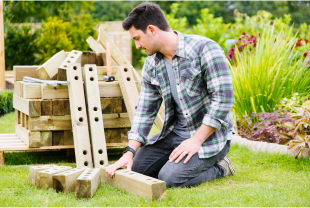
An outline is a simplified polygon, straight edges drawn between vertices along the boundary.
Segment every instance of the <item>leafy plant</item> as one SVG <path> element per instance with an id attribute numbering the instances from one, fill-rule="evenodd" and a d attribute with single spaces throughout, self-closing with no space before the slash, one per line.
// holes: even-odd
<path id="1" fill-rule="evenodd" d="M 10 112 L 14 110 L 13 107 L 13 97 L 14 91 L 12 90 L 3 90 L 5 91 L 0 91 L 0 115 L 2 115 Z"/>

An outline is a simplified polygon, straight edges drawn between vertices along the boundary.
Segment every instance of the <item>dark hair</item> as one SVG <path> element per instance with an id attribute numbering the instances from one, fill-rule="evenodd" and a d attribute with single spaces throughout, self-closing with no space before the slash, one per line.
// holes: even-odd
<path id="1" fill-rule="evenodd" d="M 148 25 L 154 25 L 158 27 L 160 29 L 164 31 L 168 31 L 170 27 L 169 26 L 163 12 L 162 11 L 158 5 L 153 3 L 148 3 L 146 2 L 141 4 L 136 7 L 130 12 L 128 16 L 122 23 L 122 27 L 127 31 L 133 26 L 137 29 L 138 29 L 142 30 L 145 34 Z"/>

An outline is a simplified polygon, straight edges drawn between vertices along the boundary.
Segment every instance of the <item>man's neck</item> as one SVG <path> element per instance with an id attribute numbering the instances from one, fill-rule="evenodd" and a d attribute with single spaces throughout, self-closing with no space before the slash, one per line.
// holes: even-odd
<path id="1" fill-rule="evenodd" d="M 178 46 L 178 36 L 175 32 L 171 30 L 172 31 L 167 32 L 163 32 L 161 39 L 161 42 L 162 46 L 163 46 L 159 52 L 163 54 L 166 59 L 170 62 L 172 62 L 172 58 L 175 54 L 177 50 Z"/>

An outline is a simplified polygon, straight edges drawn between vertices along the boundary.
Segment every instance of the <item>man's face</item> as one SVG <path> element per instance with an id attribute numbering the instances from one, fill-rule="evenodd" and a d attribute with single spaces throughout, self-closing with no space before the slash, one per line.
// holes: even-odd
<path id="1" fill-rule="evenodd" d="M 154 34 L 152 30 L 148 28 L 147 29 L 146 33 L 145 34 L 142 30 L 136 29 L 133 25 L 129 30 L 131 36 L 135 42 L 136 48 L 144 50 L 147 54 L 149 56 L 153 55 L 154 53 L 158 52 L 158 49 L 159 45 L 155 38 Z"/>

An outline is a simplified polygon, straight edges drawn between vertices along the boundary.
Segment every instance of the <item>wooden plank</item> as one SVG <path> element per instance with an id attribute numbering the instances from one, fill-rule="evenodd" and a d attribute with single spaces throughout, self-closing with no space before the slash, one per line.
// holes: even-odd
<path id="1" fill-rule="evenodd" d="M 66 166 L 55 166 L 57 167 L 52 167 L 48 169 L 42 170 L 37 172 L 37 188 L 43 188 L 47 189 L 51 187 L 53 187 L 53 182 L 52 178 L 55 174 L 66 171 L 70 169 L 72 169 L 72 167 Z"/>
<path id="2" fill-rule="evenodd" d="M 112 178 L 107 174 L 105 168 L 101 168 L 101 182 L 113 185 L 114 186 L 126 191 L 132 194 L 151 199 L 153 200 L 158 199 L 162 199 L 166 198 L 166 183 L 163 181 L 141 174 L 131 171 L 125 169 L 121 169 L 116 171 L 114 177 Z"/>
<path id="3" fill-rule="evenodd" d="M 82 55 L 81 66 L 84 66 L 86 64 L 96 64 L 98 68 L 98 66 L 104 66 L 105 60 L 106 60 L 105 55 L 106 57 L 105 53 L 106 54 L 105 52 L 101 53 L 97 52 L 93 52 L 87 51 L 88 52 L 83 52 Z"/>
<path id="4" fill-rule="evenodd" d="M 83 83 L 82 73 L 80 64 L 71 64 L 67 70 L 67 78 L 70 83 L 68 88 L 70 101 L 70 105 L 72 125 L 74 140 L 75 151 L 76 161 L 77 167 L 93 167 L 93 164 L 91 155 L 92 155 L 90 147 L 90 141 L 88 127 L 88 121 L 86 112 L 86 108 L 84 92 Z"/>
<path id="5" fill-rule="evenodd" d="M 52 131 L 52 146 L 55 146 L 64 145 L 64 131 Z"/>
<path id="6" fill-rule="evenodd" d="M 40 147 L 41 145 L 41 137 L 40 132 L 32 132 L 26 129 L 19 124 L 15 123 L 15 131 L 17 135 L 27 146 L 32 147 Z"/>
<path id="7" fill-rule="evenodd" d="M 105 128 L 124 128 L 131 127 L 131 123 L 130 121 L 127 113 L 121 113 L 119 114 L 103 114 L 103 123 Z"/>
<path id="8" fill-rule="evenodd" d="M 36 69 L 36 72 L 40 79 L 45 80 L 49 80 L 53 79 L 53 80 L 57 79 L 58 68 L 66 58 L 66 55 L 64 51 L 63 50 L 57 53 L 52 57 L 48 60 L 41 66 Z"/>
<path id="9" fill-rule="evenodd" d="M 36 117 L 41 116 L 41 104 L 40 100 L 31 100 L 22 98 L 14 94 L 13 97 L 13 107 L 18 110 L 27 115 L 31 117 Z"/>
<path id="10" fill-rule="evenodd" d="M 31 116 L 28 121 L 28 129 L 31 131 L 46 131 L 65 130 L 70 130 L 72 129 L 71 116 L 69 115 L 66 115 L 62 116 L 44 116 L 31 118 Z"/>
<path id="11" fill-rule="evenodd" d="M 51 100 L 41 100 L 41 116 L 52 116 L 53 114 L 53 101 Z"/>
<path id="12" fill-rule="evenodd" d="M 41 84 L 41 93 L 42 99 L 62 99 L 69 98 L 68 90 L 68 86 L 66 85 L 58 85 L 55 87 L 52 86 L 47 84 Z"/>
<path id="13" fill-rule="evenodd" d="M 120 88 L 119 83 L 118 81 L 110 82 L 100 81 L 99 84 L 99 89 L 100 97 L 122 97 L 122 94 Z"/>
<path id="14" fill-rule="evenodd" d="M 22 81 L 24 76 L 33 77 L 31 78 L 36 78 L 38 79 L 39 77 L 36 72 L 36 69 L 41 66 L 37 65 L 34 65 L 32 66 L 13 66 L 14 78 L 14 83 L 16 83 L 16 81 Z"/>
<path id="15" fill-rule="evenodd" d="M 58 167 L 55 165 L 41 165 L 39 166 L 29 166 L 29 183 L 33 185 L 35 185 L 37 180 L 37 172 L 48 169 L 54 167 Z"/>
<path id="16" fill-rule="evenodd" d="M 15 109 L 15 123 L 20 124 L 21 124 L 20 116 L 21 112 Z"/>
<path id="17" fill-rule="evenodd" d="M 21 97 L 25 98 L 26 99 L 40 99 L 42 97 L 41 94 L 41 84 L 39 83 L 32 83 L 22 82 L 23 88 L 23 92 L 21 93 L 23 93 Z"/>
<path id="18" fill-rule="evenodd" d="M 28 124 L 29 116 L 25 114 L 23 114 L 24 118 L 23 117 L 24 121 L 24 125 L 26 126 L 24 126 L 27 130 L 28 128 Z"/>
<path id="19" fill-rule="evenodd" d="M 128 142 L 128 135 L 127 134 L 129 130 L 130 132 L 130 128 L 124 128 L 122 129 L 121 130 L 121 138 L 120 143 L 124 143 Z"/>
<path id="20" fill-rule="evenodd" d="M 55 174 L 52 178 L 53 182 L 53 189 L 57 190 L 55 191 L 57 192 L 61 192 L 66 193 L 74 191 L 76 187 L 76 179 L 86 170 L 83 168 L 75 168 L 59 173 Z"/>
<path id="21" fill-rule="evenodd" d="M 86 39 L 86 41 L 89 45 L 89 46 L 93 51 L 98 52 L 105 52 L 104 48 L 91 36 L 90 37 Z"/>
<path id="22" fill-rule="evenodd" d="M 4 165 L 5 164 L 4 153 L 3 151 L 0 151 L 0 166 Z"/>
<path id="23" fill-rule="evenodd" d="M 16 137 L 16 134 L 12 133 L 13 134 L 0 134 L 0 138 L 5 137 Z"/>
<path id="24" fill-rule="evenodd" d="M 74 148 L 74 145 L 70 145 L 56 146 L 48 146 L 33 148 L 29 147 L 25 145 L 24 146 L 20 146 L 16 147 L 18 146 L 10 147 L 0 147 L 0 150 L 5 151 L 15 151 L 24 150 L 22 151 L 27 150 L 46 150 L 48 149 L 50 150 L 59 149 L 57 150 L 61 149 L 65 149 Z M 115 146 L 119 145 L 117 144 L 113 144 L 111 145 L 109 144 L 106 145 L 110 147 Z M 122 144 L 121 146 L 123 146 Z"/>
<path id="25" fill-rule="evenodd" d="M 121 139 L 121 130 L 119 129 L 110 129 L 111 134 L 109 139 L 109 143 L 119 143 Z"/>
<path id="26" fill-rule="evenodd" d="M 3 14 L 3 1 L 1 0 L 0 7 L 0 44 L 1 42 L 0 47 L 0 91 L 6 89 L 5 78 L 5 55 L 4 38 L 4 31 Z"/>
<path id="27" fill-rule="evenodd" d="M 18 81 L 14 83 L 14 94 L 20 97 L 22 97 L 20 90 L 21 86 L 20 88 L 21 82 L 22 81 Z"/>
<path id="28" fill-rule="evenodd" d="M 53 115 L 56 116 L 61 116 L 65 115 L 65 111 L 64 100 L 62 99 L 54 99 L 53 102 Z"/>
<path id="29" fill-rule="evenodd" d="M 92 154 L 94 166 L 95 168 L 99 168 L 108 165 L 108 159 L 107 155 L 103 121 L 102 114 L 100 98 L 98 83 L 96 65 L 86 64 L 84 67 L 84 88 L 85 92 L 88 111 L 88 117 L 91 140 Z"/>
<path id="30" fill-rule="evenodd" d="M 70 104 L 69 99 L 64 99 L 64 105 L 65 111 L 65 115 L 71 115 L 70 108 Z"/>
<path id="31" fill-rule="evenodd" d="M 103 114 L 118 113 L 122 113 L 123 110 L 122 109 L 123 105 L 122 107 L 123 99 L 121 98 L 102 98 L 100 99 L 101 103 L 102 112 Z"/>
<path id="32" fill-rule="evenodd" d="M 100 177 L 101 169 L 99 168 L 95 168 L 93 169 L 88 169 L 83 172 L 76 180 L 76 197 L 79 198 L 91 198 L 94 194 L 98 187 L 101 181 Z"/>
<path id="33" fill-rule="evenodd" d="M 52 146 L 53 144 L 52 135 L 52 131 L 42 131 L 40 132 L 41 136 L 41 146 Z"/>
<path id="34" fill-rule="evenodd" d="M 65 130 L 64 133 L 64 145 L 74 145 L 73 134 L 72 130 Z"/>
<path id="35" fill-rule="evenodd" d="M 107 66 L 99 66 L 97 65 L 98 80 L 103 80 L 103 77 L 107 75 Z M 111 66 L 111 75 L 115 77 L 115 80 L 118 80 L 117 74 L 118 66 Z"/>
<path id="36" fill-rule="evenodd" d="M 139 97 L 138 91 L 136 87 L 135 82 L 133 76 L 133 72 L 132 74 L 133 69 L 131 66 L 127 65 L 123 65 L 119 67 L 117 74 L 119 79 L 119 83 L 126 107 L 131 123 L 132 123 L 133 118 L 138 101 Z"/>
<path id="37" fill-rule="evenodd" d="M 67 78 L 66 71 L 70 63 L 81 63 L 82 57 L 82 52 L 80 51 L 72 50 L 58 68 L 58 71 L 57 80 L 63 81 L 67 81 Z"/>

